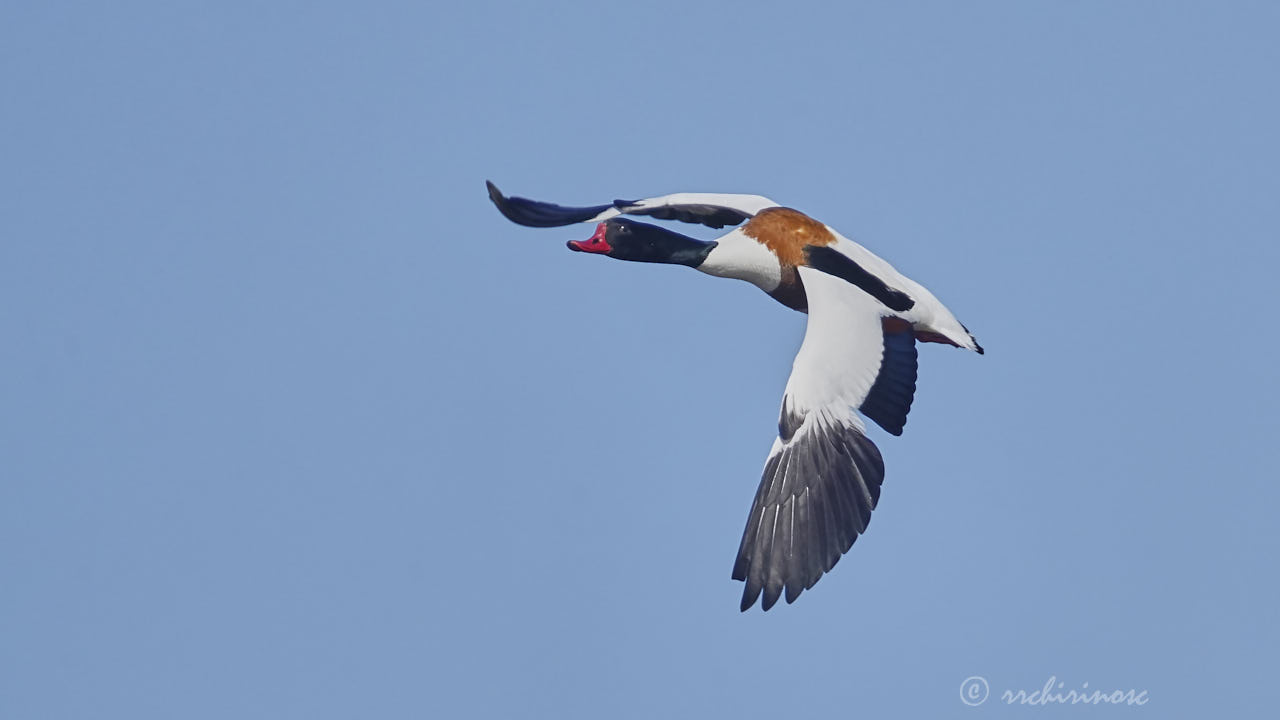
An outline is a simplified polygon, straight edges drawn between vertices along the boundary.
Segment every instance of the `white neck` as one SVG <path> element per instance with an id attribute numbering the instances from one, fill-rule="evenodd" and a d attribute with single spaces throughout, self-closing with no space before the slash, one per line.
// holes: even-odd
<path id="1" fill-rule="evenodd" d="M 766 247 L 754 239 L 742 233 L 740 228 L 717 240 L 717 245 L 697 269 L 711 275 L 748 281 L 766 292 L 771 292 L 777 288 L 781 281 L 781 268 L 777 257 Z"/>

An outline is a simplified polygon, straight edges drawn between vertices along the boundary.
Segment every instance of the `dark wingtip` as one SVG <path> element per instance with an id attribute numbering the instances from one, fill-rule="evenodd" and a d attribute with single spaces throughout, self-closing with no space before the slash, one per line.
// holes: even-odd
<path id="1" fill-rule="evenodd" d="M 529 224 L 526 220 L 520 216 L 512 206 L 508 199 L 497 187 L 492 181 L 486 180 L 486 186 L 490 200 L 504 217 L 513 222 L 524 225 Z"/>
<path id="2" fill-rule="evenodd" d="M 788 584 L 785 590 L 785 602 L 788 604 L 793 604 L 798 598 L 805 588 L 802 585 Z"/>
<path id="3" fill-rule="evenodd" d="M 571 207 L 533 200 L 517 196 L 505 196 L 491 181 L 485 180 L 490 199 L 500 212 L 508 219 L 517 224 L 529 227 L 546 228 L 564 226 L 588 220 L 612 206 L 607 205 L 582 207 Z"/>
<path id="4" fill-rule="evenodd" d="M 962 324 L 961 325 L 962 329 L 967 333 L 974 344 L 976 349 L 976 352 L 981 355 L 985 355 L 985 351 L 983 348 L 978 342 L 976 338 L 968 328 Z"/>

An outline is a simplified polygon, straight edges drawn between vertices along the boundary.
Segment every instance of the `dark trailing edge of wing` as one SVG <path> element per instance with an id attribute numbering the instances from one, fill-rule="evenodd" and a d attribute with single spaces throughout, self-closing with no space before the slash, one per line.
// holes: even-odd
<path id="1" fill-rule="evenodd" d="M 731 577 L 746 582 L 740 609 L 747 611 L 763 593 L 762 609 L 769 610 L 784 593 L 789 604 L 835 565 L 866 527 L 879 498 L 885 469 L 879 450 L 855 426 L 839 424 L 829 427 L 817 419 L 801 427 L 779 451 L 769 457 L 746 526 Z"/>
<path id="2" fill-rule="evenodd" d="M 856 262 L 836 249 L 822 246 L 806 246 L 805 251 L 807 263 L 810 267 L 847 281 L 863 290 L 892 310 L 899 312 L 907 311 L 914 306 L 914 300 L 905 293 L 890 287 L 877 277 L 863 268 Z"/>
<path id="3" fill-rule="evenodd" d="M 705 225 L 716 229 L 731 225 L 737 225 L 751 216 L 740 211 L 716 205 L 696 204 L 661 206 L 650 208 L 633 208 L 637 201 L 616 200 L 610 204 L 582 207 L 569 207 L 512 196 L 504 196 L 492 182 L 486 181 L 490 199 L 505 217 L 517 224 L 534 227 L 558 227 L 587 221 L 613 207 L 626 214 L 648 216 L 661 220 L 674 220 Z"/>
<path id="4" fill-rule="evenodd" d="M 859 409 L 865 415 L 891 434 L 897 436 L 902 434 L 913 399 L 917 377 L 917 349 L 912 328 L 907 322 L 885 323 L 883 359 L 876 379 Z"/>
<path id="5" fill-rule="evenodd" d="M 614 206 L 610 204 L 588 207 L 569 207 L 517 197 L 505 197 L 492 182 L 486 181 L 490 199 L 504 216 L 518 224 L 533 227 L 555 227 L 569 225 L 587 221 Z"/>

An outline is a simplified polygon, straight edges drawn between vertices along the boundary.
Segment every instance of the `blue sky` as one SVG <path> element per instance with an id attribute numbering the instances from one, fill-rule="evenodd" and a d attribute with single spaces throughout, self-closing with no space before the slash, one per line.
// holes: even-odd
<path id="1" fill-rule="evenodd" d="M 372 4 L 46 3 L 0 9 L 0 335 L 0 714 L 7 718 L 841 717 L 1076 717 L 1104 711 L 1080 707 L 1004 707 L 997 694 L 1045 684 L 1147 690 L 1149 705 L 1105 712 L 1169 718 L 1271 711 L 1280 621 L 1274 305 L 1280 193 L 1279 7 L 1271 3 L 1092 2 Z M 840 565 L 794 605 L 740 615 L 730 569 L 805 321 L 751 287 L 676 268 L 614 262 L 565 250 L 591 228 L 525 229 L 501 219 L 483 193 L 486 177 L 511 193 L 571 204 L 685 191 L 761 193 L 827 221 L 932 289 L 981 339 L 987 356 L 924 346 L 916 402 L 903 438 L 871 430 L 889 468 L 875 522 Z M 986 677 L 993 697 L 976 709 L 960 703 L 962 680 Z"/>

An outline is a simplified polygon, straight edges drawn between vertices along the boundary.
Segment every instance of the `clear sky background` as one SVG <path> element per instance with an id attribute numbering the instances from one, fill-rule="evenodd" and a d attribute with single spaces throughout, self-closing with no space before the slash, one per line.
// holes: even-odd
<path id="1" fill-rule="evenodd" d="M 0 22 L 0 715 L 7 719 L 874 717 L 1200 717 L 1274 713 L 1280 620 L 1275 329 L 1280 231 L 1280 5 L 1268 2 L 1017 2 L 866 3 L 5 3 Z M 827 221 L 932 289 L 981 339 L 987 356 L 923 346 L 918 394 L 903 438 L 871 430 L 889 469 L 870 534 L 797 604 L 741 614 L 731 567 L 805 321 L 751 287 L 675 268 L 616 262 L 566 251 L 590 227 L 532 230 L 507 223 L 486 200 L 486 177 L 511 193 L 570 204 L 688 191 L 761 193 Z M 1073 687 L 1147 690 L 1146 708 L 1003 708 L 999 691 L 1040 688 L 1051 675 Z M 960 703 L 962 680 L 985 676 L 993 697 L 976 710 Z"/>

